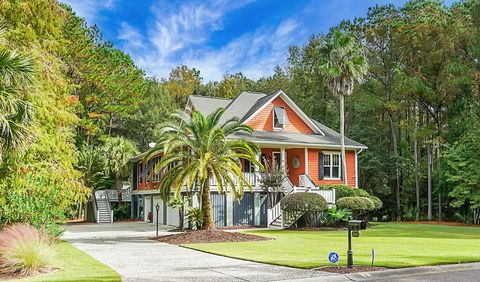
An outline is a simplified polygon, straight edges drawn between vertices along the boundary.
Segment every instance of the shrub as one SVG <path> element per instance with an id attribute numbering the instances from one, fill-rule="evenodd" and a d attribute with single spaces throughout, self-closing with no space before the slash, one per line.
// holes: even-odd
<path id="1" fill-rule="evenodd" d="M 56 254 L 55 241 L 52 237 L 43 232 L 39 231 L 33 227 L 23 224 L 16 224 L 4 228 L 0 233 L 0 273 L 26 275 L 44 271 L 52 266 Z"/>
<path id="2" fill-rule="evenodd" d="M 375 210 L 378 210 L 382 208 L 383 207 L 383 203 L 378 197 L 374 196 L 369 196 L 366 198 L 368 198 L 373 202 L 375 206 Z"/>
<path id="3" fill-rule="evenodd" d="M 118 206 L 118 203 L 113 207 L 114 219 L 118 221 L 119 220 L 127 219 L 130 218 L 131 212 L 131 204 L 127 202 L 123 202 L 121 206 Z"/>
<path id="4" fill-rule="evenodd" d="M 375 205 L 372 200 L 366 197 L 343 197 L 345 198 L 338 199 L 336 203 L 338 208 L 344 209 L 343 208 L 350 210 L 352 212 L 353 218 L 358 218 L 363 217 L 363 219 L 368 219 L 369 215 L 369 212 L 373 211 L 375 209 Z"/>
<path id="5" fill-rule="evenodd" d="M 327 210 L 328 205 L 325 199 L 321 195 L 314 193 L 303 192 L 299 193 L 296 193 L 285 196 L 281 201 L 281 206 L 282 210 L 288 211 L 301 212 L 319 212 Z"/>
<path id="6" fill-rule="evenodd" d="M 347 185 L 341 184 L 337 184 L 333 185 L 322 185 L 321 184 L 320 189 L 335 189 L 336 191 L 336 199 L 339 199 L 345 197 L 356 197 L 355 192 L 353 188 Z"/>
<path id="7" fill-rule="evenodd" d="M 327 219 L 326 217 L 327 223 L 327 224 L 332 225 L 336 225 L 336 224 L 348 221 L 351 215 L 351 213 L 348 209 L 342 208 L 344 209 L 338 208 L 334 205 L 328 209 Z"/>
<path id="8" fill-rule="evenodd" d="M 196 208 L 191 208 L 189 209 L 187 214 L 188 220 L 193 229 L 198 229 L 202 228 L 203 220 L 203 214 L 201 208 L 194 207 Z"/>
<path id="9" fill-rule="evenodd" d="M 355 189 L 354 190 L 355 196 L 360 197 L 368 197 L 371 195 L 368 192 L 363 189 L 359 188 Z"/>

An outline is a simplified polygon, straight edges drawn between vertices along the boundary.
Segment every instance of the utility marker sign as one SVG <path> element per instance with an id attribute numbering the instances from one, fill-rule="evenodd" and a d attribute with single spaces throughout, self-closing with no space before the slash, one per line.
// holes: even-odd
<path id="1" fill-rule="evenodd" d="M 338 268 L 338 263 L 339 257 L 338 253 L 334 252 L 331 252 L 328 257 L 328 258 L 331 263 L 335 263 L 337 266 Z"/>

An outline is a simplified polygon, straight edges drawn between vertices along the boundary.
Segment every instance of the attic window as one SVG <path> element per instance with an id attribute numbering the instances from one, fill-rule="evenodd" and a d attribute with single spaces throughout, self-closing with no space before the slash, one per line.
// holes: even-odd
<path id="1" fill-rule="evenodd" d="M 285 109 L 282 107 L 275 107 L 273 110 L 273 127 L 276 129 L 283 129 L 285 126 L 287 121 L 287 117 Z"/>

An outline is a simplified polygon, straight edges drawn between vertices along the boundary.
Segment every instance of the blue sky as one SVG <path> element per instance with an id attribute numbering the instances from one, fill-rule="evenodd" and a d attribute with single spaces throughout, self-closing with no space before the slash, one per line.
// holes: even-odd
<path id="1" fill-rule="evenodd" d="M 137 65 L 145 70 L 149 76 L 167 77 L 173 67 L 183 64 L 199 69 L 205 81 L 219 80 L 224 74 L 241 72 L 248 77 L 255 79 L 272 74 L 274 65 L 285 65 L 289 46 L 305 43 L 310 35 L 327 32 L 330 27 L 338 24 L 341 20 L 364 16 L 371 5 L 392 3 L 400 6 L 406 1 L 396 0 L 298 0 L 292 1 L 270 0 L 212 0 L 196 1 L 186 0 L 180 1 L 150 0 L 60 0 L 65 3 L 70 4 L 75 12 L 86 19 L 88 24 L 98 25 L 105 39 L 113 42 L 115 46 L 130 54 Z M 454 0 L 447 0 L 448 5 Z"/>

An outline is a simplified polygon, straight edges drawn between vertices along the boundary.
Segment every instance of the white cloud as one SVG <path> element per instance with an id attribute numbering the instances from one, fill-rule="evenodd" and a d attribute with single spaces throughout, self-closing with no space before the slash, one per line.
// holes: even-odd
<path id="1" fill-rule="evenodd" d="M 100 0 L 61 0 L 59 1 L 67 4 L 71 6 L 73 10 L 78 16 L 82 17 L 86 20 L 88 24 L 93 25 L 97 20 L 100 14 L 101 10 L 107 9 L 108 10 L 113 10 L 116 5 L 116 0 L 104 0 L 106 1 Z"/>
<path id="2" fill-rule="evenodd" d="M 129 49 L 132 48 L 140 48 L 145 46 L 143 44 L 144 38 L 140 32 L 129 24 L 125 22 L 122 22 L 121 25 L 118 38 L 123 41 L 125 42 L 125 47 Z"/>
<path id="3" fill-rule="evenodd" d="M 208 47 L 208 41 L 213 32 L 223 29 L 225 17 L 229 12 L 242 7 L 249 3 L 248 1 L 238 1 L 233 3 L 222 0 L 215 1 L 189 2 L 176 7 L 166 2 L 156 2 L 152 7 L 155 19 L 143 38 L 129 23 L 123 23 L 119 33 L 119 38 L 124 42 L 123 49 L 131 54 L 137 65 L 146 70 L 149 75 L 154 75 L 158 77 L 167 77 L 173 67 L 183 64 L 197 68 L 206 81 L 219 80 L 223 74 L 241 72 L 247 76 L 255 79 L 272 73 L 274 66 L 285 62 L 289 46 L 305 36 L 295 18 L 287 18 L 277 26 L 262 26 L 252 31 L 247 32 L 217 48 Z"/>

